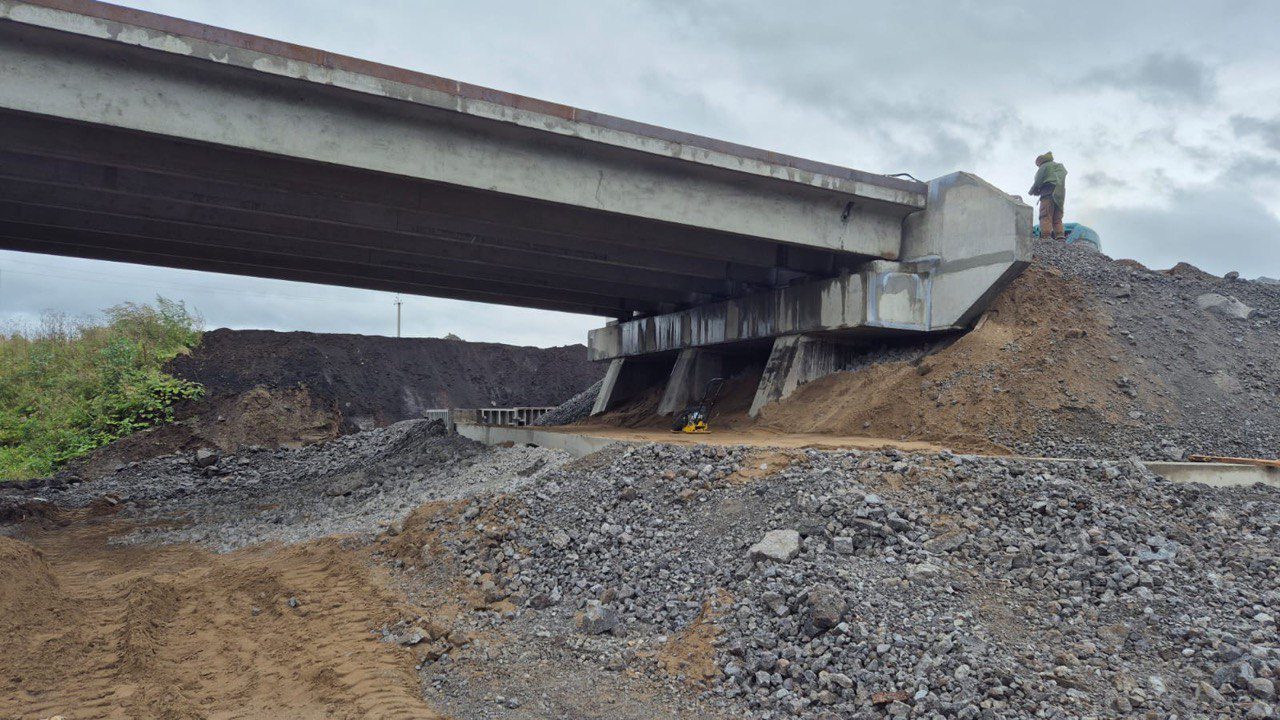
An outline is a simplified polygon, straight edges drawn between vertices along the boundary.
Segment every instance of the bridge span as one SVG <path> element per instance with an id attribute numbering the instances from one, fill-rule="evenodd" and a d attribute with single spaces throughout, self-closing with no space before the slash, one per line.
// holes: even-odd
<path id="1" fill-rule="evenodd" d="M 174 18 L 88 0 L 0 0 L 0 248 L 357 287 L 598 315 L 612 320 L 588 339 L 592 359 L 612 361 L 596 410 L 602 411 L 658 377 L 669 377 L 664 410 L 684 402 L 705 375 L 722 371 L 724 358 L 743 351 L 770 354 L 756 405 L 784 396 L 796 385 L 838 366 L 842 349 L 852 338 L 889 333 L 926 333 L 964 328 L 1030 260 L 1031 208 L 972 175 L 960 172 L 924 183 L 796 158 Z"/>

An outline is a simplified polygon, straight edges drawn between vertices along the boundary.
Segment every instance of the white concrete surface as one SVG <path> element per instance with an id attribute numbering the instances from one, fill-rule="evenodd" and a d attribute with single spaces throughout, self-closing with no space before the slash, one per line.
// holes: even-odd
<path id="1" fill-rule="evenodd" d="M 1155 462 L 1144 463 L 1151 471 L 1173 482 L 1184 483 L 1201 483 L 1216 487 L 1237 487 L 1261 484 L 1280 487 L 1280 468 L 1276 468 L 1238 464 L 1189 462 Z"/>

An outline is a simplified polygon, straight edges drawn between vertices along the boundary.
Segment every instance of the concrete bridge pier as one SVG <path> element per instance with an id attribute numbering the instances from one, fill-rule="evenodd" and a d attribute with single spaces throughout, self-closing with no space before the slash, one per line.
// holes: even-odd
<path id="1" fill-rule="evenodd" d="M 668 416 L 682 410 L 690 403 L 698 400 L 712 379 L 723 376 L 725 364 L 722 354 L 701 349 L 690 348 L 680 351 L 668 380 L 657 411 L 659 415 Z"/>
<path id="2" fill-rule="evenodd" d="M 845 361 L 849 354 L 849 348 L 829 338 L 806 335 L 788 335 L 776 339 L 758 385 L 757 390 L 748 414 L 753 418 L 757 416 L 763 406 L 789 397 L 799 386 L 838 371 L 845 367 Z"/>
<path id="3" fill-rule="evenodd" d="M 670 362 L 652 358 L 616 358 L 611 360 L 590 415 L 596 416 L 615 408 L 666 380 L 672 368 Z"/>

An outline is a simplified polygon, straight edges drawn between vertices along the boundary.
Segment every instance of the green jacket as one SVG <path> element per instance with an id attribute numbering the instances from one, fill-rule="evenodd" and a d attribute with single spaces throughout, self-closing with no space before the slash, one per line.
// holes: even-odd
<path id="1" fill-rule="evenodd" d="M 1047 192 L 1046 184 L 1052 184 L 1052 196 L 1055 204 L 1060 208 L 1064 206 L 1065 194 L 1065 180 L 1067 171 L 1064 165 L 1055 161 L 1050 161 L 1039 166 L 1030 191 L 1030 195 L 1041 196 Z"/>

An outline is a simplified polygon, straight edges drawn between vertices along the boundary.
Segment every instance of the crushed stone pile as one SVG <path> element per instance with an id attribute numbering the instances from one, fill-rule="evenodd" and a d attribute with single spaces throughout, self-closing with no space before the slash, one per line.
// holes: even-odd
<path id="1" fill-rule="evenodd" d="M 677 678 L 732 715 L 765 718 L 969 718 L 1274 717 L 1280 669 L 1280 490 L 1263 486 L 1232 490 L 1169 483 L 1132 462 L 1019 460 L 880 452 L 801 452 L 761 455 L 759 450 L 648 445 L 565 466 L 505 496 L 474 497 L 459 520 L 433 527 L 491 600 L 522 608 L 504 616 L 531 637 L 564 637 L 586 663 Z M 452 681 L 428 663 L 422 672 L 439 689 Z M 519 717 L 496 707 L 474 717 Z"/>
<path id="2" fill-rule="evenodd" d="M 105 501 L 138 523 L 138 528 L 127 541 L 200 542 L 220 552 L 268 541 L 298 542 L 336 534 L 374 535 L 397 523 L 422 502 L 468 496 L 473 493 L 515 488 L 568 461 L 567 453 L 534 447 L 490 448 L 450 433 L 437 421 L 413 420 L 296 449 L 250 447 L 235 455 L 204 449 L 131 463 L 94 482 L 70 483 L 56 477 L 45 480 L 42 487 L 0 490 L 0 517 L 5 506 L 34 514 L 41 503 L 56 508 L 82 508 Z"/>
<path id="3" fill-rule="evenodd" d="M 598 380 L 597 382 L 558 406 L 553 410 L 545 414 L 532 424 L 540 426 L 553 426 L 573 424 L 584 420 L 589 416 L 604 380 Z"/>
<path id="4" fill-rule="evenodd" d="M 787 400 L 765 407 L 757 424 L 769 429 L 931 441 L 962 451 L 1079 457 L 1182 459 L 1187 453 L 1275 458 L 1280 446 L 1280 289 L 1265 283 L 1212 276 L 1182 264 L 1168 271 L 1151 271 L 1132 261 L 1115 261 L 1090 250 L 1051 241 L 1037 241 L 1033 265 L 1001 295 L 972 332 L 942 341 L 871 348 L 852 368 L 803 386 Z"/>
<path id="5" fill-rule="evenodd" d="M 98 482 L 68 484 L 54 477 L 41 488 L 0 491 L 0 517 L 55 518 L 69 507 L 116 514 L 137 529 L 116 542 L 198 542 L 217 550 L 343 534 L 370 541 L 403 584 L 452 597 L 447 640 L 412 625 L 381 628 L 382 639 L 414 649 L 426 698 L 463 718 L 555 717 L 565 709 L 523 687 L 530 671 L 571 697 L 577 687 L 625 688 L 633 677 L 671 694 L 672 716 L 779 718 L 975 718 L 1276 717 L 1280 663 L 1280 489 L 1266 486 L 1226 489 L 1169 483 L 1133 461 L 1039 461 L 959 455 L 658 445 L 618 446 L 573 462 L 562 452 L 526 447 L 485 447 L 443 432 L 442 425 L 420 419 L 295 450 L 248 450 L 234 456 L 207 450 L 135 463 Z M 477 703 L 476 672 L 503 680 L 501 701 Z M 648 704 L 617 716 L 653 716 Z"/>

